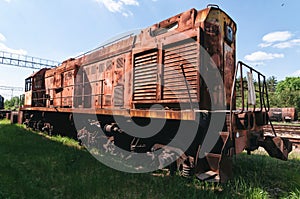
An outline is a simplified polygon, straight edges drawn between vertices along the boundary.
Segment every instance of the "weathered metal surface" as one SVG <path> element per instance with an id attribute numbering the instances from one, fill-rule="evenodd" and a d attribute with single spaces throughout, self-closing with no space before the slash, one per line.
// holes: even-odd
<path id="1" fill-rule="evenodd" d="M 289 152 L 291 152 L 292 148 L 292 144 L 286 139 L 284 139 L 280 137 L 271 137 L 267 136 L 261 144 L 261 146 L 265 148 L 265 149 L 271 157 L 274 157 L 283 160 L 287 160 Z"/>
<path id="2" fill-rule="evenodd" d="M 189 92 L 191 93 L 190 97 L 193 102 L 198 102 L 199 100 L 198 90 L 200 85 L 198 80 L 199 78 L 199 70 L 197 66 L 198 62 L 197 51 L 198 47 L 196 41 L 187 41 L 177 44 L 164 47 L 163 78 L 163 91 L 162 100 L 178 100 L 189 99 L 189 95 L 186 94 Z M 183 74 L 179 65 L 183 65 L 185 75 Z M 187 82 L 187 85 L 184 84 L 186 78 Z"/>
<path id="3" fill-rule="evenodd" d="M 94 109 L 76 108 L 60 108 L 34 107 L 28 107 L 26 110 L 33 111 L 45 111 L 49 112 L 66 113 L 76 113 L 89 114 L 106 115 L 123 116 L 127 117 L 152 118 L 166 119 L 181 120 L 194 121 L 196 118 L 197 113 L 193 111 L 189 110 L 183 111 L 178 111 L 162 110 L 158 111 L 152 110 L 126 109 L 104 109 L 98 108 Z M 24 110 L 26 109 L 24 107 L 23 110 Z"/>
<path id="4" fill-rule="evenodd" d="M 142 101 L 149 100 L 156 101 L 157 95 L 157 90 L 158 80 L 157 76 L 158 70 L 158 54 L 157 50 L 153 50 L 155 51 L 146 52 L 142 54 L 138 54 L 134 56 L 134 76 L 133 83 L 134 87 L 133 94 L 133 100 L 136 101 Z"/>

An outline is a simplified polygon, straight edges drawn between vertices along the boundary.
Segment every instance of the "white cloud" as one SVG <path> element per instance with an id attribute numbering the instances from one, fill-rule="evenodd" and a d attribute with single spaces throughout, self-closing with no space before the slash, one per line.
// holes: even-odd
<path id="1" fill-rule="evenodd" d="M 123 5 L 124 4 L 120 1 L 117 2 L 113 0 L 95 0 L 99 3 L 101 3 L 111 12 L 121 12 Z"/>
<path id="2" fill-rule="evenodd" d="M 300 77 L 300 70 L 296 71 L 291 75 L 294 77 Z"/>
<path id="3" fill-rule="evenodd" d="M 0 51 L 8 52 L 10 53 L 14 53 L 24 55 L 28 54 L 26 53 L 28 52 L 22 49 L 13 49 L 6 46 L 5 44 L 1 43 L 0 44 Z"/>
<path id="4" fill-rule="evenodd" d="M 285 41 L 291 38 L 292 36 L 292 34 L 288 31 L 276 31 L 278 32 L 273 32 L 265 35 L 262 39 L 264 42 L 269 43 L 280 42 Z"/>
<path id="5" fill-rule="evenodd" d="M 119 0 L 122 2 L 126 5 L 132 5 L 139 6 L 139 2 L 136 0 Z"/>
<path id="6" fill-rule="evenodd" d="M 259 44 L 259 47 L 263 48 L 272 46 L 272 43 L 263 43 Z"/>
<path id="7" fill-rule="evenodd" d="M 291 38 L 294 35 L 291 32 L 287 31 L 275 31 L 277 32 L 272 32 L 265 35 L 264 35 L 262 39 L 264 43 L 259 44 L 259 47 L 263 48 L 272 46 L 275 47 L 274 44 L 275 42 L 279 42 L 283 43 Z M 285 45 L 287 44 L 282 44 Z"/>
<path id="8" fill-rule="evenodd" d="M 300 46 L 300 39 L 295 39 L 285 42 L 283 42 L 276 44 L 273 45 L 273 47 L 282 49 L 286 48 L 290 48 L 296 46 Z"/>
<path id="9" fill-rule="evenodd" d="M 126 11 L 128 12 L 123 12 L 122 15 L 126 17 L 131 16 L 133 16 L 133 13 L 130 11 Z"/>
<path id="10" fill-rule="evenodd" d="M 12 1 L 10 0 L 4 0 L 5 2 L 10 3 Z"/>
<path id="11" fill-rule="evenodd" d="M 19 54 L 24 55 L 28 54 L 27 53 L 25 50 L 21 49 L 13 49 L 6 46 L 3 42 L 7 41 L 6 40 L 6 38 L 1 32 L 0 35 L 0 51 L 2 51 L 6 52 Z"/>
<path id="12" fill-rule="evenodd" d="M 0 42 L 2 42 L 6 41 L 6 39 L 4 35 L 0 33 Z"/>
<path id="13" fill-rule="evenodd" d="M 253 62 L 249 63 L 250 65 L 251 66 L 255 66 L 255 67 L 259 66 L 263 66 L 267 65 L 263 62 Z"/>
<path id="14" fill-rule="evenodd" d="M 110 12 L 116 13 L 120 13 L 124 16 L 126 17 L 134 15 L 124 6 L 139 6 L 139 2 L 136 0 L 96 0 L 99 4 L 103 4 Z"/>
<path id="15" fill-rule="evenodd" d="M 245 58 L 247 61 L 255 62 L 259 61 L 270 60 L 277 58 L 283 58 L 284 56 L 284 54 L 268 53 L 260 51 L 256 51 L 258 52 L 255 52 L 249 55 L 246 55 Z"/>

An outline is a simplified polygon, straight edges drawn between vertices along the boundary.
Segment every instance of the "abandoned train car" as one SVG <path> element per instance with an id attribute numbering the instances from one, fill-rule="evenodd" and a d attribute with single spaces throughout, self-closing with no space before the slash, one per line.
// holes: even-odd
<path id="1" fill-rule="evenodd" d="M 105 132 L 106 139 L 112 139 L 115 145 L 129 151 L 143 152 L 169 148 L 163 153 L 183 151 L 180 155 L 182 161 L 176 161 L 176 169 L 180 169 L 187 175 L 194 173 L 201 180 L 219 181 L 224 182 L 231 176 L 232 156 L 245 150 L 252 151 L 263 145 L 271 156 L 286 160 L 290 147 L 289 141 L 276 137 L 264 137 L 263 126 L 268 123 L 268 111 L 267 92 L 265 78 L 261 73 L 241 62 L 236 63 L 236 24 L 233 19 L 217 6 L 209 6 L 202 10 L 191 9 L 141 30 L 139 34 L 129 36 L 108 44 L 75 59 L 66 60 L 58 67 L 51 69 L 43 69 L 28 77 L 25 82 L 25 106 L 20 109 L 21 121 L 34 128 L 76 137 L 79 131 L 81 138 L 87 136 L 74 124 L 74 113 L 81 115 L 87 122 L 82 121 L 81 127 L 86 129 L 85 134 L 93 133 L 84 125 L 90 121 L 91 115 L 96 114 L 100 129 Z M 120 120 L 127 122 L 128 118 L 141 126 L 147 126 L 151 120 L 160 121 L 165 121 L 163 128 L 156 134 L 150 137 L 143 135 L 144 132 L 135 132 L 135 136 L 117 126 Z M 185 138 L 195 132 L 195 138 L 185 150 L 180 147 L 182 143 L 178 143 L 168 148 L 170 141 L 175 137 L 181 123 L 187 126 Z M 213 147 L 204 152 L 204 156 L 199 158 L 199 152 L 205 145 L 204 139 L 211 134 L 217 134 L 217 139 Z M 220 114 L 225 116 L 220 120 L 222 129 L 215 129 L 215 133 L 209 130 L 209 124 L 213 114 Z M 255 89 L 251 89 L 251 78 L 246 80 L 237 76 L 243 77 L 243 70 L 249 76 L 255 76 L 261 82 Z M 238 97 L 242 98 L 243 104 L 242 109 L 236 109 L 235 102 Z M 256 100 L 250 100 L 245 97 L 246 92 L 254 94 Z M 210 86 L 208 81 L 218 82 L 220 78 L 219 85 Z M 248 81 L 248 88 L 244 87 L 244 81 Z"/>
<path id="2" fill-rule="evenodd" d="M 270 108 L 269 113 L 269 117 L 271 121 L 282 121 L 289 122 L 298 120 L 298 114 L 296 108 L 292 107 L 287 107 L 289 108 Z"/>

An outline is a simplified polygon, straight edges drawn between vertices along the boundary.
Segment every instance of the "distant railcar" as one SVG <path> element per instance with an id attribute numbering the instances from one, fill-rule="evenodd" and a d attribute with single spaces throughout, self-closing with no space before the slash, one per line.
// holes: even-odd
<path id="1" fill-rule="evenodd" d="M 4 109 L 4 97 L 0 95 L 0 110 L 3 109 Z"/>
<path id="2" fill-rule="evenodd" d="M 6 117 L 6 115 L 9 111 L 3 109 L 5 108 L 4 101 L 4 97 L 0 95 L 0 119 L 2 119 Z"/>
<path id="3" fill-rule="evenodd" d="M 85 145 L 95 142 L 93 133 L 103 131 L 108 141 L 126 151 L 132 151 L 137 153 L 163 150 L 162 154 L 158 155 L 160 162 L 174 161 L 171 157 L 179 153 L 180 158 L 176 159 L 176 166 L 170 166 L 170 170 L 179 169 L 186 175 L 195 173 L 199 179 L 224 182 L 231 176 L 232 158 L 234 154 L 240 153 L 244 150 L 250 152 L 261 146 L 265 147 L 271 156 L 286 160 L 290 147 L 288 141 L 278 138 L 264 137 L 263 126 L 268 123 L 267 111 L 265 101 L 267 94 L 265 78 L 261 73 L 241 62 L 236 63 L 236 24 L 228 15 L 217 6 L 209 6 L 202 10 L 191 9 L 142 30 L 136 35 L 130 35 L 77 58 L 64 61 L 61 65 L 53 69 L 43 69 L 27 78 L 25 88 L 25 104 L 21 110 L 22 120 L 29 126 L 34 128 L 62 134 L 66 133 L 81 140 L 89 140 Z M 133 135 L 118 125 L 120 121 L 125 122 L 128 127 L 135 123 L 145 127 L 152 121 L 165 122 L 163 127 L 156 135 L 149 137 L 145 137 L 145 131 L 137 132 Z M 244 85 L 245 79 L 237 77 L 243 77 L 243 72 L 247 71 L 248 77 L 254 76 L 260 80 L 259 88 L 252 87 L 253 81 L 249 77 L 247 89 Z M 202 158 L 198 154 L 207 147 L 204 137 L 216 135 L 216 140 L 212 147 L 204 152 Z M 223 115 L 222 119 L 216 120 L 221 123 L 221 129 L 208 130 L 214 115 Z M 261 99 L 259 104 L 254 104 L 255 100 L 247 101 L 245 93 L 248 89 L 255 97 L 255 92 Z M 81 116 L 81 128 L 75 128 L 74 113 Z M 176 143 L 171 141 L 176 136 L 178 131 L 185 134 Z M 188 148 L 182 148 L 184 139 L 193 139 Z M 236 109 L 236 100 L 239 96 L 242 100 L 242 109 Z M 97 119 L 93 123 L 99 125 L 87 126 L 94 114 Z M 182 123 L 186 125 L 184 129 L 180 129 Z"/>
<path id="4" fill-rule="evenodd" d="M 291 107 L 289 108 L 270 108 L 269 112 L 269 116 L 271 121 L 285 121 L 287 122 L 294 121 L 298 120 L 298 116 L 296 108 Z"/>

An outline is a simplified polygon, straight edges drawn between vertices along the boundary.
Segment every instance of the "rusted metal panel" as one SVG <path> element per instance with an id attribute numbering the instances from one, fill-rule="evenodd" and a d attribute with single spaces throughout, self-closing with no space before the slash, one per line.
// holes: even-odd
<path id="1" fill-rule="evenodd" d="M 199 84 L 199 82 L 197 82 L 197 78 L 199 70 L 197 64 L 197 42 L 189 42 L 187 43 L 181 43 L 169 46 L 165 46 L 164 54 L 163 71 L 163 95 L 162 100 L 169 100 L 174 99 L 179 101 L 183 99 L 188 99 L 190 95 L 187 95 L 188 89 L 191 94 L 191 99 L 194 103 L 198 101 L 198 96 L 197 92 Z M 180 65 L 183 65 L 184 70 L 185 74 L 183 74 Z M 185 80 L 185 76 L 189 85 L 184 84 Z"/>
<path id="2" fill-rule="evenodd" d="M 235 49 L 225 43 L 224 46 L 224 84 L 226 95 L 226 104 L 228 108 L 230 106 L 231 96 L 231 92 L 234 76 L 235 57 Z M 235 109 L 235 107 L 232 108 Z"/>
<path id="3" fill-rule="evenodd" d="M 297 117 L 296 108 L 282 108 L 282 116 L 283 120 L 287 120 L 291 121 L 291 120 L 293 121 L 297 119 Z"/>
<path id="4" fill-rule="evenodd" d="M 126 53 L 124 59 L 125 57 L 125 62 L 124 77 L 123 75 L 124 81 L 124 108 L 131 109 L 129 108 L 133 108 L 132 100 L 133 94 L 132 96 L 133 90 L 132 92 L 133 86 L 133 76 L 132 57 L 132 53 Z"/>
<path id="5" fill-rule="evenodd" d="M 230 106 L 231 94 L 231 88 L 233 81 L 235 66 L 236 57 L 235 56 L 235 42 L 236 24 L 232 21 L 230 17 L 223 12 L 218 9 L 210 8 L 209 13 L 205 16 L 204 25 L 204 37 L 205 37 L 204 41 L 203 46 L 207 51 L 214 63 L 218 68 L 220 73 L 223 80 L 225 90 L 226 104 L 227 108 L 231 107 Z M 220 93 L 220 90 L 216 90 L 217 93 Z M 229 34 L 228 31 L 232 31 Z"/>
<path id="6" fill-rule="evenodd" d="M 158 70 L 157 65 L 158 56 L 157 49 L 153 51 L 148 52 L 141 54 L 135 55 L 134 58 L 134 76 L 133 83 L 134 87 L 133 94 L 133 100 L 135 101 L 152 100 L 156 101 L 157 91 L 157 74 Z"/>
<path id="7" fill-rule="evenodd" d="M 77 73 L 80 63 L 81 60 L 70 59 L 63 62 L 62 65 L 56 68 L 46 71 L 45 76 L 45 89 L 47 97 L 46 106 L 48 107 L 52 106 L 59 107 L 72 107 L 73 103 L 74 85 L 75 77 Z"/>
<path id="8" fill-rule="evenodd" d="M 180 120 L 187 120 L 194 121 L 196 118 L 196 113 L 193 111 L 179 111 L 161 110 L 143 110 L 134 109 L 130 110 L 130 116 L 133 117 L 137 117 L 156 118 L 167 119 Z"/>
<path id="9" fill-rule="evenodd" d="M 235 153 L 238 154 L 242 152 L 247 148 L 248 144 L 249 137 L 248 139 L 249 134 L 247 133 L 250 133 L 246 130 L 240 130 L 236 131 L 236 132 L 234 136 L 235 136 Z"/>
<path id="10" fill-rule="evenodd" d="M 62 107 L 72 107 L 73 103 L 74 84 L 74 75 L 75 71 L 71 69 L 71 70 L 64 72 L 62 77 L 63 77 L 63 86 L 62 97 L 63 95 L 62 102 Z"/>
<path id="11" fill-rule="evenodd" d="M 28 107 L 32 106 L 32 90 L 30 91 L 25 92 L 24 107 Z"/>
<path id="12" fill-rule="evenodd" d="M 135 42 L 135 37 L 133 36 L 129 36 L 131 37 L 122 40 L 116 41 L 112 41 L 112 42 L 100 47 L 93 52 L 85 56 L 85 58 L 83 62 L 83 66 L 84 65 L 105 60 L 116 56 L 124 54 L 131 51 Z"/>

